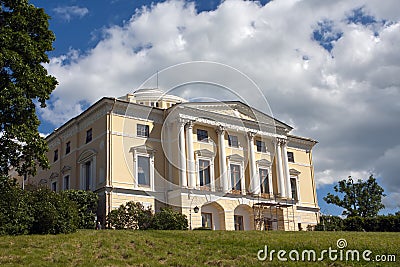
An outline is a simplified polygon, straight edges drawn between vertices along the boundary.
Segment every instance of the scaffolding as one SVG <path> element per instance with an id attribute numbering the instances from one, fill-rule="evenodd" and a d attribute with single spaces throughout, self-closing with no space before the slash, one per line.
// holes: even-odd
<path id="1" fill-rule="evenodd" d="M 275 195 L 273 200 L 269 199 L 263 199 L 262 202 L 258 195 L 257 202 L 253 203 L 254 219 L 254 229 L 259 230 L 263 230 L 267 231 L 272 230 L 285 230 L 285 224 L 287 224 L 287 228 L 289 231 L 291 223 L 293 223 L 293 230 L 295 230 L 296 226 L 294 208 L 295 203 L 293 199 L 279 199 Z M 292 209 L 292 216 L 289 216 L 289 210 L 290 206 Z M 284 210 L 286 207 L 286 221 L 285 219 Z M 274 222 L 275 224 L 276 227 L 274 227 Z"/>

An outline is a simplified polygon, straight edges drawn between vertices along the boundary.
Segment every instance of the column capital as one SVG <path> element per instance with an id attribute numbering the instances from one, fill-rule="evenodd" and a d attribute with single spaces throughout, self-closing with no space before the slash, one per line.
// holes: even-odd
<path id="1" fill-rule="evenodd" d="M 226 129 L 224 129 L 226 128 L 220 125 L 215 129 L 215 130 L 218 135 L 222 135 L 225 134 Z"/>
<path id="2" fill-rule="evenodd" d="M 272 142 L 276 145 L 283 146 L 287 144 L 287 139 L 281 138 L 277 138 Z"/>
<path id="3" fill-rule="evenodd" d="M 247 134 L 251 141 L 255 136 L 256 134 L 256 132 L 252 131 L 248 131 L 250 132 L 247 132 Z"/>
<path id="4" fill-rule="evenodd" d="M 194 124 L 194 121 L 190 120 L 185 122 L 187 123 L 185 125 L 187 129 L 192 129 Z"/>

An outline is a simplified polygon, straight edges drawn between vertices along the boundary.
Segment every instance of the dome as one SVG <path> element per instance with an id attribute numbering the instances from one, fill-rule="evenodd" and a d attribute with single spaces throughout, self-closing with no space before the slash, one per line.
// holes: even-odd
<path id="1" fill-rule="evenodd" d="M 161 108 L 168 108 L 178 103 L 187 102 L 185 99 L 178 96 L 167 94 L 162 90 L 158 88 L 142 88 L 144 89 L 139 89 L 132 93 L 125 96 L 118 98 L 123 99 L 134 103 Z"/>

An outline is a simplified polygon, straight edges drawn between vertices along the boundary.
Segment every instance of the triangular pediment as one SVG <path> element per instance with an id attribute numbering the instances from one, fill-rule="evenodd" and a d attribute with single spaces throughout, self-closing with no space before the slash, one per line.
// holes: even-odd
<path id="1" fill-rule="evenodd" d="M 293 128 L 290 126 L 274 118 L 273 117 L 247 105 L 239 101 L 228 101 L 224 102 L 193 102 L 183 103 L 179 105 L 184 108 L 188 108 L 188 112 L 191 112 L 199 114 L 199 117 L 219 121 L 225 117 L 229 120 L 235 120 L 242 123 L 242 124 L 247 122 L 252 123 L 261 123 L 265 125 L 273 125 L 278 128 L 282 129 L 286 132 L 290 132 Z"/>

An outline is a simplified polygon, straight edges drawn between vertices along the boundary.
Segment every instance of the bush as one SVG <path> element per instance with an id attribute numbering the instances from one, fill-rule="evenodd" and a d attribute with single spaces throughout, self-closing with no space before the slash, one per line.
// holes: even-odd
<path id="1" fill-rule="evenodd" d="M 141 230 L 148 229 L 151 223 L 153 216 L 150 207 L 146 209 L 144 207 L 141 203 L 137 202 L 130 201 L 123 205 L 122 205 L 116 210 L 111 211 L 107 217 L 107 222 L 110 227 L 117 229 L 131 229 L 136 230 L 140 229 Z"/>
<path id="2" fill-rule="evenodd" d="M 98 195 L 94 192 L 82 190 L 68 190 L 66 191 L 62 191 L 60 194 L 64 196 L 75 203 L 77 207 L 78 211 L 78 226 L 77 224 L 78 229 L 94 229 L 96 225 L 95 224 L 95 217 L 97 209 L 98 203 Z"/>
<path id="3" fill-rule="evenodd" d="M 175 211 L 170 208 L 162 208 L 160 212 L 156 213 L 155 214 L 152 220 L 150 229 L 161 230 L 187 230 L 188 228 L 188 221 L 186 217 L 187 216 L 182 214 L 179 212 Z"/>
<path id="4" fill-rule="evenodd" d="M 17 183 L 15 179 L 10 179 L 10 178 L 1 176 L 0 179 L 0 235 L 8 234 L 11 235 L 16 235 L 25 234 L 29 233 L 29 230 L 34 219 L 32 215 L 31 211 L 28 207 L 27 202 L 27 196 Z"/>
<path id="5" fill-rule="evenodd" d="M 144 230 L 148 229 L 161 230 L 187 230 L 188 226 L 188 222 L 186 216 L 169 208 L 163 208 L 160 212 L 153 214 L 151 211 L 150 207 L 146 209 L 144 207 L 141 203 L 137 202 L 130 201 L 123 205 L 122 205 L 117 209 L 110 212 L 107 217 L 107 222 L 110 227 L 117 229 L 123 229 Z"/>
<path id="6" fill-rule="evenodd" d="M 29 193 L 30 196 L 28 200 L 34 219 L 30 229 L 29 233 L 34 234 L 54 234 L 75 232 L 78 224 L 78 210 L 76 204 L 65 196 L 64 195 L 53 192 L 46 188 L 40 188 Z"/>

